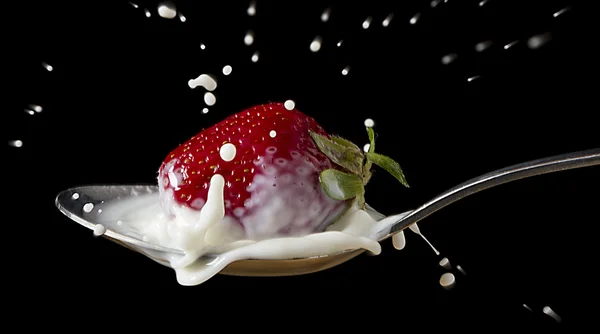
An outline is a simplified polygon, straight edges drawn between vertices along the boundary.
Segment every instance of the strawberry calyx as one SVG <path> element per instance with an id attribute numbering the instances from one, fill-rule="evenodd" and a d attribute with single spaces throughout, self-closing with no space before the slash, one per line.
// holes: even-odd
<path id="1" fill-rule="evenodd" d="M 319 180 L 326 194 L 331 198 L 335 200 L 349 200 L 354 198 L 359 208 L 365 209 L 365 186 L 369 181 L 372 175 L 371 167 L 374 164 L 385 170 L 397 179 L 404 186 L 409 187 L 400 165 L 390 157 L 380 154 L 374 152 L 375 148 L 375 133 L 371 127 L 367 127 L 367 131 L 370 144 L 368 152 L 364 152 L 355 144 L 343 138 L 336 136 L 325 137 L 309 130 L 310 135 L 321 152 L 327 156 L 331 161 L 343 169 L 343 170 L 333 168 L 322 171 L 319 176 Z"/>

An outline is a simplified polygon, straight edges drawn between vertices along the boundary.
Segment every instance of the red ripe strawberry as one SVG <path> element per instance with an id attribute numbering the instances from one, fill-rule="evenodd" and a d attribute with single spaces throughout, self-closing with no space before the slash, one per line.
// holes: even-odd
<path id="1" fill-rule="evenodd" d="M 321 153 L 309 134 L 309 130 L 325 136 L 325 130 L 311 118 L 296 110 L 287 110 L 282 103 L 272 103 L 254 107 L 236 114 L 201 132 L 169 154 L 159 170 L 159 183 L 162 190 L 172 189 L 176 202 L 200 211 L 206 200 L 211 177 L 218 172 L 225 180 L 224 198 L 226 211 L 224 215 L 234 218 L 245 230 L 248 237 L 255 238 L 269 237 L 274 234 L 305 234 L 323 228 L 345 209 L 345 202 L 331 199 L 323 191 L 319 183 L 319 172 L 334 167 L 325 154 Z M 236 154 L 232 161 L 222 160 L 219 149 L 227 142 L 236 146 Z"/>
<path id="2" fill-rule="evenodd" d="M 158 181 L 163 209 L 168 213 L 173 202 L 199 211 L 206 201 L 211 177 L 215 174 L 221 174 L 225 180 L 224 199 L 226 217 L 235 220 L 244 230 L 247 238 L 260 239 L 282 236 L 304 235 L 322 230 L 339 216 L 348 206 L 348 199 L 359 197 L 364 204 L 364 185 L 370 176 L 369 168 L 372 162 L 388 168 L 374 160 L 365 157 L 357 146 L 338 137 L 329 137 L 321 126 L 313 119 L 295 109 L 287 110 L 282 103 L 268 103 L 240 112 L 199 133 L 170 153 L 159 169 Z M 222 156 L 220 150 L 226 144 L 235 146 L 235 158 Z M 375 158 L 390 159 L 374 153 Z M 369 133 L 374 148 L 371 129 Z"/>

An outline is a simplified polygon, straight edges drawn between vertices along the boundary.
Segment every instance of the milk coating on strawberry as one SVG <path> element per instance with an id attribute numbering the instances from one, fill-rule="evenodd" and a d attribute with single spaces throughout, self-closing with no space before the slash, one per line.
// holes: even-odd
<path id="1" fill-rule="evenodd" d="M 339 217 L 349 205 L 349 201 L 333 199 L 325 193 L 319 179 L 320 173 L 325 170 L 338 168 L 318 147 L 309 132 L 328 138 L 327 133 L 314 119 L 295 109 L 287 110 L 282 103 L 269 103 L 251 108 L 233 115 L 213 126 L 202 131 L 170 153 L 161 165 L 158 178 L 161 205 L 166 214 L 175 215 L 174 205 L 184 206 L 199 212 L 206 202 L 210 181 L 213 175 L 218 174 L 224 178 L 225 184 L 223 196 L 225 208 L 225 220 L 240 225 L 248 239 L 258 240 L 283 236 L 299 236 L 321 231 Z"/>

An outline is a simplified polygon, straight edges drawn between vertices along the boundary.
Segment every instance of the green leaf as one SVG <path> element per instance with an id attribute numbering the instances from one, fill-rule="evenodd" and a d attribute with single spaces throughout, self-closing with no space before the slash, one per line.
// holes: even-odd
<path id="1" fill-rule="evenodd" d="M 362 167 L 364 159 L 364 156 L 360 150 L 345 146 L 316 133 L 309 131 L 310 134 L 320 151 L 336 164 L 344 168 L 353 174 L 360 175 L 362 172 Z"/>
<path id="2" fill-rule="evenodd" d="M 348 148 L 353 149 L 360 151 L 360 148 L 356 145 L 350 141 L 341 137 L 332 135 L 330 135 L 330 139 L 335 142 L 339 144 Z"/>
<path id="3" fill-rule="evenodd" d="M 368 152 L 374 152 L 375 148 L 375 136 L 374 131 L 371 127 L 367 127 L 368 137 L 369 137 L 370 145 Z"/>
<path id="4" fill-rule="evenodd" d="M 371 152 L 366 153 L 367 160 L 377 165 L 385 170 L 397 179 L 401 183 L 405 186 L 409 187 L 402 170 L 399 164 L 395 161 L 389 157 L 379 154 Z"/>
<path id="5" fill-rule="evenodd" d="M 364 186 L 361 178 L 355 175 L 350 174 L 334 169 L 329 169 L 322 171 L 319 177 L 320 182 L 322 185 L 326 194 L 331 198 L 335 200 L 347 200 L 364 194 Z"/>

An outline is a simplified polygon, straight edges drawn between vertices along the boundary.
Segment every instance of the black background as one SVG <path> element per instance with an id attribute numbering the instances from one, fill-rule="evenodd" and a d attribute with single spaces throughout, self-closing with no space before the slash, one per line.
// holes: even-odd
<path id="1" fill-rule="evenodd" d="M 126 2 L 22 2 L 12 17 L 9 41 L 17 62 L 4 65 L 12 73 L 2 121 L 7 140 L 23 140 L 23 148 L 8 147 L 5 157 L 8 203 L 9 249 L 22 249 L 5 263 L 5 277 L 24 292 L 59 291 L 65 295 L 117 291 L 130 295 L 139 290 L 152 298 L 168 298 L 169 305 L 187 300 L 204 312 L 224 299 L 230 303 L 242 303 L 245 314 L 254 315 L 256 302 L 277 309 L 304 309 L 300 316 L 307 318 L 348 308 L 362 315 L 353 323 L 418 325 L 424 329 L 439 325 L 459 329 L 475 322 L 558 329 L 588 321 L 589 307 L 598 301 L 591 296 L 597 253 L 593 231 L 598 221 L 598 167 L 566 171 L 505 185 L 465 199 L 420 222 L 421 229 L 442 254 L 438 258 L 418 236 L 408 232 L 406 249 L 397 252 L 387 240 L 379 257 L 362 256 L 325 272 L 289 278 L 246 278 L 218 276 L 197 287 L 179 287 L 172 271 L 105 239 L 93 238 L 91 232 L 67 219 L 53 205 L 55 195 L 61 190 L 78 185 L 114 183 L 152 183 L 165 154 L 201 129 L 259 102 L 294 100 L 298 109 L 316 118 L 324 127 L 361 145 L 368 142 L 363 122 L 367 116 L 375 120 L 379 152 L 393 157 L 402 164 L 411 188 L 405 189 L 384 173 L 378 173 L 368 187 L 367 201 L 387 215 L 412 209 L 441 192 L 472 177 L 516 163 L 562 153 L 599 147 L 596 99 L 596 54 L 581 6 L 569 1 L 489 1 L 482 7 L 475 1 L 449 1 L 432 8 L 429 1 L 360 2 L 258 1 L 256 16 L 247 16 L 247 1 L 176 1 L 177 7 L 188 21 L 158 17 L 156 1 L 135 1 L 139 9 Z M 214 74 L 218 80 L 217 104 L 202 114 L 204 88 L 190 89 L 186 82 L 202 73 Z M 467 277 L 456 270 L 457 287 L 448 292 L 437 283 L 444 270 L 437 263 L 444 256 L 465 269 Z M 548 32 L 553 38 L 539 49 L 527 48 L 528 37 Z M 560 325 L 540 311 L 548 304 L 564 319 Z M 314 54 L 308 47 L 316 34 L 324 37 L 322 49 Z M 22 111 L 30 104 L 42 105 L 43 111 L 32 116 Z M 254 30 L 255 43 L 248 47 L 242 42 L 247 30 Z M 493 44 L 484 52 L 475 52 L 475 44 L 489 39 Z M 441 57 L 456 52 L 456 61 L 444 66 Z M 331 6 L 330 21 L 320 22 L 321 12 Z M 380 23 L 392 11 L 395 15 L 387 28 Z M 360 24 L 372 15 L 371 27 L 365 31 Z M 221 68 L 231 64 L 233 73 L 224 77 Z M 421 12 L 419 21 L 411 26 L 408 19 Z M 249 61 L 255 51 L 261 52 L 258 63 Z M 552 14 L 567 6 L 571 9 L 555 18 Z M 45 71 L 42 61 L 54 66 L 52 72 Z M 345 66 L 352 66 L 347 77 L 340 74 Z M 314 311 L 298 301 L 313 303 Z M 150 9 L 152 17 L 146 18 L 143 8 Z M 518 40 L 511 49 L 502 46 Z M 182 289 L 162 294 L 162 289 Z"/>

